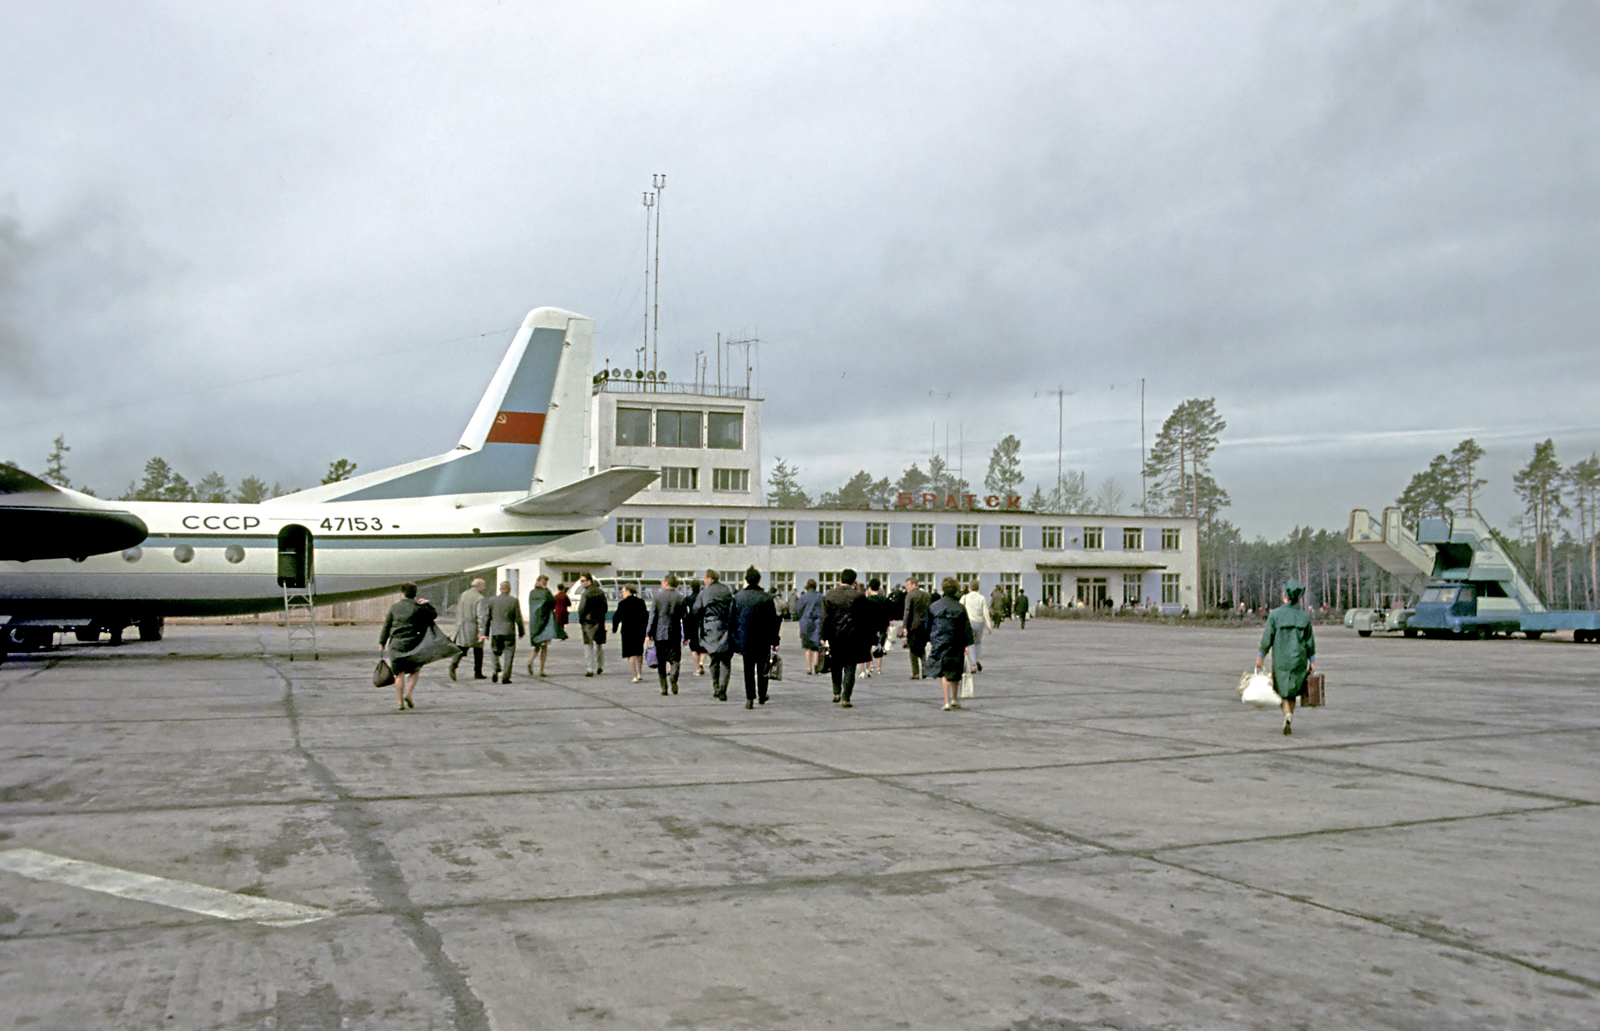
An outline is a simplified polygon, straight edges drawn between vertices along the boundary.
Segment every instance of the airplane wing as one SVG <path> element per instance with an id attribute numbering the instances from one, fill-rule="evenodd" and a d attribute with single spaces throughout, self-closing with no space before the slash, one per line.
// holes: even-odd
<path id="1" fill-rule="evenodd" d="M 549 491 L 528 496 L 502 507 L 507 513 L 522 516 L 573 516 L 596 517 L 607 515 L 657 478 L 660 471 L 646 468 L 612 468 Z"/>
<path id="2" fill-rule="evenodd" d="M 76 492 L 65 490 L 11 466 L 0 465 L 0 561 L 22 561 L 63 558 L 81 559 L 91 555 L 123 550 L 141 544 L 149 534 L 146 524 L 135 515 Z"/>

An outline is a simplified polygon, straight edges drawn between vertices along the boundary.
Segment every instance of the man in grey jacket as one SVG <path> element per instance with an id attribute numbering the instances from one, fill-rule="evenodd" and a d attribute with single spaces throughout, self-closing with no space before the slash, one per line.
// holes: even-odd
<path id="1" fill-rule="evenodd" d="M 456 624 L 453 640 L 459 647 L 472 649 L 474 661 L 474 679 L 486 679 L 483 673 L 484 645 L 487 639 L 487 606 L 483 591 L 486 585 L 484 579 L 478 578 L 473 580 L 469 589 L 461 594 L 458 600 Z M 465 655 L 465 651 L 452 660 L 449 671 L 451 680 L 457 680 L 457 669 Z"/>
<path id="2" fill-rule="evenodd" d="M 691 609 L 699 624 L 702 651 L 710 657 L 714 699 L 726 701 L 731 671 L 731 661 L 734 645 L 732 633 L 733 593 L 727 585 L 721 583 L 716 569 L 707 569 L 703 581 L 704 587 L 696 596 Z"/>
<path id="3" fill-rule="evenodd" d="M 525 635 L 525 626 L 518 600 L 511 595 L 511 586 L 508 580 L 499 583 L 499 593 L 486 602 L 486 615 L 494 662 L 494 673 L 490 680 L 509 684 L 514 666 L 517 637 Z M 503 674 L 501 662 L 502 653 L 507 654 Z"/>

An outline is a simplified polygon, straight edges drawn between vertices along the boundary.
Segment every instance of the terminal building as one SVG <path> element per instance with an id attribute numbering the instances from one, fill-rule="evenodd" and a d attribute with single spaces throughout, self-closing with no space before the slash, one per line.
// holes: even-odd
<path id="1" fill-rule="evenodd" d="M 670 572 L 684 579 L 714 568 L 737 589 L 748 566 L 757 568 L 767 589 L 788 594 L 814 579 L 825 591 L 846 567 L 893 585 L 911 576 L 935 591 L 944 577 L 979 581 L 983 592 L 1023 590 L 1034 603 L 1155 606 L 1173 614 L 1196 606 L 1198 524 L 1191 518 L 1044 514 L 1022 511 L 1017 497 L 902 495 L 893 510 L 774 508 L 764 505 L 760 440 L 761 404 L 747 388 L 604 378 L 595 384 L 588 415 L 588 464 L 592 472 L 623 465 L 659 468 L 661 478 L 612 514 L 602 529 L 600 546 L 499 571 L 523 598 L 538 574 L 549 575 L 552 584 L 574 582 L 581 573 L 653 584 Z"/>

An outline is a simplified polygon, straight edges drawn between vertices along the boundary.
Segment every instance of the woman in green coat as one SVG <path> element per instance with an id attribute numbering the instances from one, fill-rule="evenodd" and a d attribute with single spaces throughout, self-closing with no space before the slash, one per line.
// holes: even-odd
<path id="1" fill-rule="evenodd" d="M 1306 588 L 1296 580 L 1290 579 L 1285 586 L 1283 597 L 1284 603 L 1269 614 L 1255 665 L 1258 671 L 1262 668 L 1266 655 L 1271 652 L 1274 688 L 1282 700 L 1280 704 L 1284 717 L 1282 734 L 1292 734 L 1292 717 L 1294 710 L 1294 699 L 1304 693 L 1307 673 L 1315 670 L 1315 644 L 1311 621 L 1298 603 Z"/>

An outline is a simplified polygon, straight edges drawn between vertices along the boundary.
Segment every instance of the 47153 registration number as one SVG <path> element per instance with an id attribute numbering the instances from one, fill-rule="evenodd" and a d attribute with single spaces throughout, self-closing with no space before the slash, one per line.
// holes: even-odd
<path id="1" fill-rule="evenodd" d="M 330 517 L 322 520 L 320 524 L 320 529 L 333 532 L 348 531 L 381 531 L 385 526 L 379 517 Z"/>

